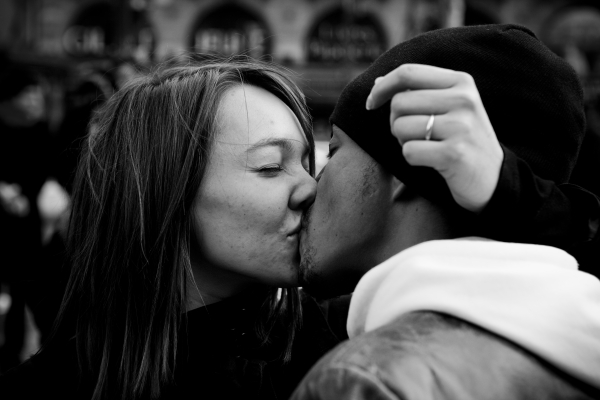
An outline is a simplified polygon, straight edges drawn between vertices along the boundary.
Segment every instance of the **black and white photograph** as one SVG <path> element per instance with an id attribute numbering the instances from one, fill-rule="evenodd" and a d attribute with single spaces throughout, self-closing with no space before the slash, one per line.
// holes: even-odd
<path id="1" fill-rule="evenodd" d="M 600 400 L 600 3 L 596 0 L 0 0 L 0 400 L 133 400 Z"/>

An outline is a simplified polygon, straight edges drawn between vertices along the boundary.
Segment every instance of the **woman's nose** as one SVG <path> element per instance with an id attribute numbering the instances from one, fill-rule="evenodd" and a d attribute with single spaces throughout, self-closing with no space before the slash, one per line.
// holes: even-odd
<path id="1" fill-rule="evenodd" d="M 308 173 L 304 173 L 301 178 L 300 181 L 294 189 L 290 198 L 289 208 L 293 210 L 304 210 L 311 206 L 315 199 L 317 191 L 317 181 Z"/>

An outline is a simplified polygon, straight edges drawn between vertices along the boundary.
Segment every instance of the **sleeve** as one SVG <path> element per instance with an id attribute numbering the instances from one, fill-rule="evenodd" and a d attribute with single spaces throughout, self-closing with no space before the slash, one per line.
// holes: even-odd
<path id="1" fill-rule="evenodd" d="M 520 159 L 512 152 L 503 146 L 504 159 L 497 187 L 489 203 L 479 217 L 480 230 L 484 236 L 498 240 L 540 244 L 553 246 L 563 249 L 571 254 L 578 260 L 581 269 L 600 278 L 600 200 L 592 193 L 578 186 L 570 184 L 557 184 L 552 181 L 543 179 L 535 175 L 526 162 Z"/>
<path id="2" fill-rule="evenodd" d="M 359 368 L 337 368 L 331 365 L 330 367 L 311 371 L 298 387 L 292 395 L 290 400 L 337 400 L 342 399 L 365 400 L 402 400 L 374 375 L 366 371 Z"/>

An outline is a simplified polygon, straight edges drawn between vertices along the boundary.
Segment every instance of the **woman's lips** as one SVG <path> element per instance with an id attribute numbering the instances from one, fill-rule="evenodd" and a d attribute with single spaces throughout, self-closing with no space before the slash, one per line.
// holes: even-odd
<path id="1" fill-rule="evenodd" d="M 299 233 L 295 233 L 293 234 L 287 235 L 287 239 L 290 240 L 294 241 L 299 239 Z"/>
<path id="2" fill-rule="evenodd" d="M 299 223 L 287 236 L 289 237 L 296 236 L 300 233 L 302 226 L 303 225 Z"/>

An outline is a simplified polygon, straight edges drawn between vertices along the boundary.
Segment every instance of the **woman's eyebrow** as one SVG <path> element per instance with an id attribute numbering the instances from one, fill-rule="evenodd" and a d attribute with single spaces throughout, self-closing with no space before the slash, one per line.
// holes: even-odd
<path id="1" fill-rule="evenodd" d="M 279 138 L 266 138 L 261 140 L 260 140 L 253 144 L 249 146 L 249 147 L 246 151 L 247 153 L 252 152 L 265 147 L 272 147 L 270 146 L 278 147 L 284 151 L 289 152 L 293 151 L 294 146 L 292 142 L 297 142 L 299 141 L 289 139 Z"/>

